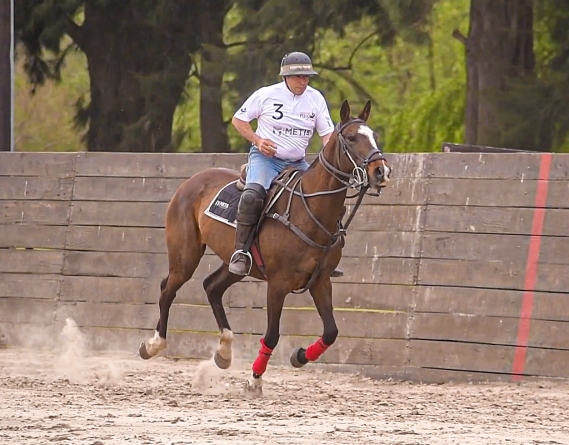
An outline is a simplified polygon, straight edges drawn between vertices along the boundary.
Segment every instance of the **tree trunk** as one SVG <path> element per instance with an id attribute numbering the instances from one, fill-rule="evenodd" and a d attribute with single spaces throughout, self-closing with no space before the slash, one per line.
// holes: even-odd
<path id="1" fill-rule="evenodd" d="M 86 137 L 88 151 L 168 152 L 173 150 L 171 138 L 173 115 L 184 88 L 191 64 L 190 53 L 196 50 L 195 25 L 188 2 L 180 2 L 159 24 L 151 19 L 151 12 L 142 2 L 125 1 L 108 3 L 88 2 L 85 8 L 85 22 L 74 39 L 86 54 L 91 84 L 91 100 L 87 110 L 89 128 Z"/>
<path id="2" fill-rule="evenodd" d="M 202 44 L 201 57 L 200 90 L 200 123 L 202 152 L 209 153 L 230 152 L 230 148 L 227 131 L 227 123 L 223 120 L 222 98 L 223 78 L 225 71 L 225 63 L 226 53 L 223 40 L 223 30 L 224 20 L 230 1 L 226 0 L 206 1 L 202 2 L 199 16 L 200 38 Z"/>
<path id="3" fill-rule="evenodd" d="M 10 59 L 11 39 L 11 2 L 7 0 L 0 1 L 0 151 L 11 151 L 11 140 L 12 124 L 11 126 L 12 100 L 11 90 L 12 82 L 12 76 Z"/>
<path id="4" fill-rule="evenodd" d="M 516 116 L 516 100 L 520 99 L 518 94 L 514 93 L 512 86 L 520 82 L 530 83 L 534 80 L 533 21 L 532 0 L 477 0 L 471 2 L 469 36 L 465 39 L 467 74 L 467 94 L 465 123 L 467 144 L 534 149 L 532 141 L 536 138 L 528 134 L 530 130 L 523 115 Z"/>

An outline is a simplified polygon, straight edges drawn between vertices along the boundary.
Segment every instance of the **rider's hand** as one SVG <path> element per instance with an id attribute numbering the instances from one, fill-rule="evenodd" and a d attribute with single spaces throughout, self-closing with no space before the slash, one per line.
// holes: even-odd
<path id="1" fill-rule="evenodd" d="M 274 156 L 277 152 L 275 143 L 268 139 L 258 138 L 255 144 L 261 153 L 265 155 L 270 157 Z"/>

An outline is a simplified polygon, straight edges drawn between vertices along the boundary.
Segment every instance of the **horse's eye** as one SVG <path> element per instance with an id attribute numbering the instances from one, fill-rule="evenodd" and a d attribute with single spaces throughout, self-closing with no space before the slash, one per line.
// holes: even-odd
<path id="1" fill-rule="evenodd" d="M 352 143 L 356 142 L 357 139 L 356 136 L 352 135 L 350 135 L 346 137 L 347 141 L 352 142 Z"/>

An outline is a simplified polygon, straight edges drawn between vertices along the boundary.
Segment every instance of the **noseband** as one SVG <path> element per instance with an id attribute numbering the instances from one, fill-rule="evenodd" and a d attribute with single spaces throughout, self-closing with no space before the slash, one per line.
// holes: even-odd
<path id="1" fill-rule="evenodd" d="M 380 160 L 386 161 L 386 159 L 378 148 L 373 147 L 368 154 L 364 157 L 355 152 L 343 135 L 343 131 L 350 125 L 359 123 L 366 124 L 365 120 L 359 119 L 354 119 L 343 124 L 339 123 L 336 125 L 336 129 L 339 148 L 336 152 L 336 164 L 340 167 L 340 151 L 342 150 L 354 167 L 351 173 L 347 173 L 332 165 L 324 156 L 324 149 L 319 152 L 319 160 L 327 171 L 340 182 L 348 187 L 360 190 L 364 187 L 369 187 L 369 180 L 366 167 L 372 162 Z"/>

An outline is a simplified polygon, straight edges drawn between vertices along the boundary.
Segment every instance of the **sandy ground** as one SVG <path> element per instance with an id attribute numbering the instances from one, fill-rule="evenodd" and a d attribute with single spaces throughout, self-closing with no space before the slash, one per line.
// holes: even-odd
<path id="1" fill-rule="evenodd" d="M 423 385 L 371 380 L 360 376 L 328 373 L 308 366 L 302 370 L 268 365 L 262 397 L 253 397 L 242 390 L 249 373 L 250 363 L 235 362 L 229 371 L 220 371 L 210 362 L 175 361 L 161 357 L 144 362 L 132 353 L 89 354 L 80 335 L 68 335 L 66 347 L 53 350 L 0 349 L 0 443 L 14 445 L 68 444 L 79 445 L 141 444 L 288 444 L 478 444 L 569 444 L 569 384 L 556 382 L 512 384 L 458 385 Z"/>

